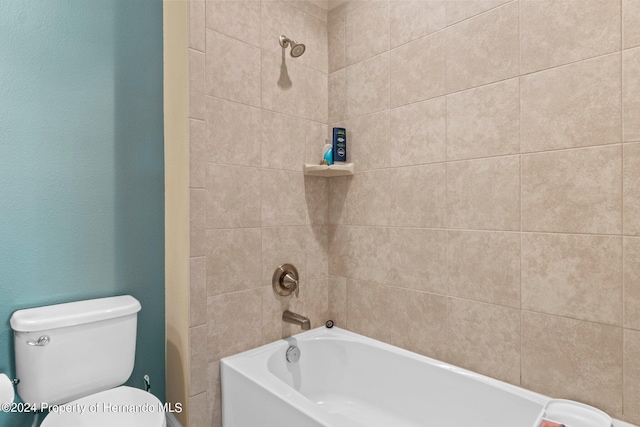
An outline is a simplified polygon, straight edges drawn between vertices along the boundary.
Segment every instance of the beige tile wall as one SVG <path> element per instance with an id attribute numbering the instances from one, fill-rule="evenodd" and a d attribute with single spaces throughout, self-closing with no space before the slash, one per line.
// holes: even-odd
<path id="1" fill-rule="evenodd" d="M 329 264 L 330 314 L 341 326 L 552 396 L 586 401 L 632 423 L 640 423 L 640 221 L 640 1 L 599 0 L 571 1 L 520 0 L 432 1 L 372 0 L 368 2 L 348 2 L 329 12 L 329 124 L 347 127 L 350 160 L 356 163 L 356 175 L 329 181 Z"/>
<path id="2" fill-rule="evenodd" d="M 221 358 L 295 333 L 296 329 L 281 322 L 282 312 L 289 308 L 310 317 L 314 328 L 328 317 L 328 183 L 325 178 L 303 177 L 302 166 L 305 161 L 318 161 L 327 133 L 328 109 L 328 53 L 327 12 L 305 2 L 267 1 L 212 1 L 190 0 L 190 203 L 191 281 L 189 427 L 217 427 L 221 425 L 219 362 Z M 301 275 L 300 300 L 285 299 L 275 296 L 270 285 L 274 268 L 286 262 L 294 263 Z M 300 58 L 282 57 L 278 39 L 281 33 L 306 44 L 307 52 Z"/>
<path id="3" fill-rule="evenodd" d="M 543 393 L 593 404 L 628 422 L 640 423 L 640 168 L 640 0 L 547 1 L 537 0 L 350 0 L 326 12 L 303 1 L 190 0 L 191 349 L 190 426 L 220 426 L 219 358 L 297 332 L 279 319 L 286 307 L 310 316 L 314 327 L 330 316 L 340 326 Z M 356 163 L 355 176 L 328 179 L 303 177 L 301 164 L 316 161 L 329 127 L 337 125 L 348 128 L 350 160 Z M 276 298 L 269 286 L 272 271 L 281 262 L 294 262 L 304 278 L 299 301 Z M 283 33 L 307 44 L 307 51 L 300 59 L 282 58 L 276 38 Z"/>

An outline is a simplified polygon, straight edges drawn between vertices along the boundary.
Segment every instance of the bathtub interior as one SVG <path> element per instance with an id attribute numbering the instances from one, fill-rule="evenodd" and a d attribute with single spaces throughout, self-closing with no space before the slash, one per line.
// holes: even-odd
<path id="1" fill-rule="evenodd" d="M 295 427 L 311 426 L 346 427 L 409 427 L 431 425 L 444 425 L 452 427 L 533 427 L 549 398 L 527 390 L 473 373 L 345 330 L 319 328 L 221 360 L 223 415 L 223 427 L 252 427 L 258 419 L 249 419 L 251 412 L 243 409 L 250 405 L 273 414 L 259 418 L 260 427 L 276 426 L 288 423 L 292 418 L 304 415 Z M 302 352 L 298 363 L 287 363 L 285 354 L 289 345 L 297 345 Z"/>
<path id="2" fill-rule="evenodd" d="M 386 426 L 399 425 L 408 427 L 430 425 L 493 427 L 531 427 L 544 407 L 544 401 L 519 394 L 505 384 L 500 387 L 483 380 L 480 376 L 408 352 L 399 356 L 397 347 L 380 348 L 348 338 L 327 335 L 298 341 L 302 356 L 297 363 L 286 362 L 283 349 L 273 352 L 268 358 L 267 367 L 270 374 L 346 425 Z"/>

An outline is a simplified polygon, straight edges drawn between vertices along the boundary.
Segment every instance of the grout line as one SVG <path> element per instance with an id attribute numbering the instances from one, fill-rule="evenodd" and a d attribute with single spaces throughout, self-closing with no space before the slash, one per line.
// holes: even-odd
<path id="1" fill-rule="evenodd" d="M 498 80 L 485 83 L 467 88 L 449 92 L 445 89 L 445 93 L 440 94 L 420 100 L 408 103 L 398 106 L 389 107 L 390 110 L 404 107 L 404 106 L 439 98 L 439 97 L 452 95 L 500 83 L 516 78 L 527 77 L 542 72 L 553 70 L 583 62 L 596 59 L 600 59 L 606 56 L 618 53 L 621 51 L 614 51 L 588 58 L 585 58 L 568 63 L 541 70 L 534 71 L 529 73 L 518 74 Z M 343 68 L 345 70 L 348 68 L 353 67 L 363 62 L 368 61 L 383 55 L 387 54 L 392 51 L 386 51 Z M 350 117 L 345 120 L 349 120 L 377 112 L 384 111 L 384 109 Z M 449 82 L 446 81 L 446 59 L 445 62 L 445 84 Z M 445 52 L 448 50 L 445 45 Z"/>
<path id="2" fill-rule="evenodd" d="M 540 151 L 521 153 L 516 153 L 500 154 L 482 157 L 476 157 L 453 160 L 447 160 L 430 162 L 379 167 L 357 170 L 356 173 L 360 173 L 368 171 L 381 171 L 387 169 L 410 168 L 420 166 L 434 165 L 479 161 L 493 159 L 539 155 L 556 152 L 590 149 L 607 148 L 622 144 L 618 142 L 613 143 L 578 147 L 563 148 Z M 338 122 L 340 123 L 347 123 L 346 122 Z"/>
<path id="3" fill-rule="evenodd" d="M 613 50 L 604 53 L 575 60 L 567 63 L 560 64 L 550 67 L 532 71 L 520 74 L 520 77 L 528 77 L 538 73 L 541 73 L 550 71 L 565 67 L 568 67 L 583 62 L 590 61 L 598 59 L 602 59 L 603 57 L 610 56 L 621 52 L 618 50 Z"/>
<path id="4" fill-rule="evenodd" d="M 347 16 L 349 14 L 361 8 L 369 3 L 369 0 L 367 0 L 360 5 L 344 13 L 339 15 L 332 20 L 329 20 L 329 9 L 327 12 L 327 24 L 334 22 L 337 20 Z M 339 7 L 341 6 L 336 6 Z"/>
<path id="5" fill-rule="evenodd" d="M 460 300 L 487 306 L 495 306 L 514 310 L 518 310 L 521 314 L 526 313 L 531 313 L 567 319 L 607 327 L 616 328 L 622 330 L 632 328 L 625 328 L 621 323 L 620 325 L 599 321 L 590 320 L 559 314 L 520 308 L 499 303 L 483 301 L 464 297 L 456 296 L 430 291 L 426 291 L 412 288 L 393 285 L 387 283 L 366 279 L 358 279 L 345 276 L 348 280 L 376 285 L 377 286 L 404 291 L 422 293 L 445 298 L 448 300 Z"/>
<path id="6" fill-rule="evenodd" d="M 445 152 L 445 158 L 447 161 L 444 166 L 445 170 L 444 183 L 444 191 L 445 195 L 444 206 L 445 210 L 444 215 L 445 250 L 445 281 L 447 298 L 451 292 L 451 281 L 449 275 L 449 263 L 448 259 L 449 251 L 449 196 L 448 188 L 449 178 L 448 155 L 449 142 L 448 133 L 448 108 L 447 97 L 444 98 L 444 114 L 445 128 L 444 132 Z M 448 331 L 448 315 L 449 299 L 446 300 L 446 309 L 445 330 Z M 446 69 L 446 56 L 445 59 L 445 81 L 447 76 Z M 445 353 L 449 358 L 448 351 L 449 345 Z M 445 339 L 449 340 L 448 335 Z M 445 56 L 446 54 L 446 45 L 445 47 Z"/>
<path id="7" fill-rule="evenodd" d="M 416 226 L 368 224 L 332 224 L 335 225 L 359 228 L 373 228 L 377 229 L 381 228 L 396 229 L 419 230 L 446 231 L 450 231 L 474 233 L 519 233 L 529 235 L 567 236 L 586 237 L 598 237 L 619 238 L 628 237 L 639 238 L 639 236 L 624 236 L 620 234 L 592 233 L 564 232 L 536 231 L 531 231 L 525 230 L 521 231 L 517 230 L 489 229 L 475 229 L 465 228 L 422 226 Z M 272 226 L 276 228 L 282 228 L 282 226 Z M 243 227 L 246 228 L 258 228 L 256 227 Z"/>
<path id="8" fill-rule="evenodd" d="M 627 374 L 626 376 L 627 367 L 625 362 L 626 358 L 626 338 L 629 330 L 623 327 L 622 336 L 622 368 L 621 389 L 622 387 L 621 396 L 622 400 L 621 405 L 622 419 L 624 419 L 625 411 L 625 384 L 627 380 Z M 624 326 L 624 320 L 623 323 Z"/>
<path id="9" fill-rule="evenodd" d="M 518 78 L 518 140 L 519 162 L 520 168 L 519 172 L 520 184 L 520 220 L 519 243 L 520 247 L 519 262 L 519 283 L 520 287 L 519 310 L 520 323 L 519 327 L 520 335 L 519 385 L 523 387 L 523 356 L 524 352 L 523 325 L 524 321 L 523 304 L 523 282 L 522 278 L 523 266 L 523 235 L 523 182 L 522 175 L 523 171 L 522 152 L 522 77 L 522 12 L 521 3 L 518 1 L 518 69 L 519 73 Z"/>
<path id="10" fill-rule="evenodd" d="M 621 154 L 620 168 L 621 174 L 621 230 L 622 234 L 621 243 L 621 258 L 622 318 L 622 324 L 623 328 L 622 339 L 622 360 L 621 397 L 621 411 L 624 419 L 625 409 L 625 392 L 626 368 L 625 360 L 626 332 L 624 328 L 626 316 L 625 279 L 625 240 L 624 236 L 625 232 L 624 197 L 624 154 L 625 150 L 624 143 L 624 126 L 625 122 L 624 105 L 624 56 L 623 52 L 624 44 L 624 17 L 622 0 L 620 0 L 620 73 L 620 138 L 621 142 L 620 146 Z"/>

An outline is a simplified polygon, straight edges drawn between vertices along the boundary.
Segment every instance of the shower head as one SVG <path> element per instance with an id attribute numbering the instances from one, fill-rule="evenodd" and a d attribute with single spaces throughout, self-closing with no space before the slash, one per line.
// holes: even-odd
<path id="1" fill-rule="evenodd" d="M 291 46 L 291 51 L 290 53 L 291 57 L 295 58 L 300 57 L 305 51 L 307 47 L 303 44 L 298 42 L 283 35 L 281 35 L 279 39 L 280 45 L 284 48 Z"/>

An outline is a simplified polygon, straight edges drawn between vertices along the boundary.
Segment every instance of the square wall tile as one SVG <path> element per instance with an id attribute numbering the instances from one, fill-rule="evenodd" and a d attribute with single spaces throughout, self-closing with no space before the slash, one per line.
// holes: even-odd
<path id="1" fill-rule="evenodd" d="M 624 237 L 624 244 L 624 327 L 640 330 L 640 238 Z"/>
<path id="2" fill-rule="evenodd" d="M 262 200 L 262 227 L 306 225 L 310 222 L 307 214 L 304 178 L 303 172 L 294 172 L 262 169 L 261 174 Z M 261 184 L 256 184 L 259 192 Z"/>
<path id="3" fill-rule="evenodd" d="M 390 111 L 390 135 L 394 135 L 389 142 L 391 167 L 403 166 L 442 162 L 446 160 L 446 103 L 444 97 L 438 98 L 404 106 Z"/>
<path id="4" fill-rule="evenodd" d="M 385 283 L 392 286 L 446 295 L 447 291 L 446 266 L 446 231 L 440 230 L 405 228 L 394 227 L 389 229 L 391 265 Z"/>
<path id="5" fill-rule="evenodd" d="M 520 308 L 520 233 L 494 232 L 455 231 L 451 230 L 447 232 L 446 263 L 448 274 L 448 295 L 478 301 Z"/>
<path id="6" fill-rule="evenodd" d="M 197 119 L 204 120 L 206 107 L 205 98 L 205 54 L 197 50 L 189 49 L 189 117 Z"/>
<path id="7" fill-rule="evenodd" d="M 261 80 L 260 76 L 261 68 L 261 53 L 259 48 L 221 34 L 212 30 L 206 30 L 207 44 L 210 48 L 206 54 L 206 94 L 217 97 L 253 106 L 260 107 Z"/>
<path id="8" fill-rule="evenodd" d="M 221 412 L 221 389 L 220 370 L 219 361 L 208 363 L 207 372 L 207 409 L 210 419 L 207 420 L 207 426 L 214 427 L 222 427 Z"/>
<path id="9" fill-rule="evenodd" d="M 206 261 L 206 257 L 200 257 L 196 258 L 190 258 L 189 262 L 190 304 L 190 326 L 192 327 L 206 324 L 207 320 L 206 302 L 207 292 L 206 284 L 207 280 Z"/>
<path id="10" fill-rule="evenodd" d="M 623 83 L 623 114 L 624 128 L 623 135 L 624 141 L 633 141 L 640 140 L 640 94 L 640 57 L 640 47 L 622 52 L 623 64 L 623 75 L 622 79 Z M 638 26 L 640 26 L 640 18 L 638 18 Z"/>
<path id="11" fill-rule="evenodd" d="M 208 419 L 207 408 L 207 393 L 201 393 L 197 395 L 189 397 L 188 425 L 206 425 Z"/>
<path id="12" fill-rule="evenodd" d="M 348 329 L 415 352 L 440 359 L 444 358 L 445 348 L 446 297 L 409 290 L 401 290 L 373 283 L 351 280 L 347 280 Z"/>
<path id="13" fill-rule="evenodd" d="M 328 126 L 329 125 L 306 120 L 305 139 L 305 158 L 304 163 L 319 163 L 323 157 L 323 149 L 328 137 Z"/>
<path id="14" fill-rule="evenodd" d="M 317 225 L 312 225 L 306 228 L 306 249 L 305 254 L 306 256 L 305 269 L 308 278 L 324 277 L 328 275 L 328 269 L 329 231 L 329 226 L 325 224 Z"/>
<path id="15" fill-rule="evenodd" d="M 399 291 L 392 287 L 383 287 L 381 303 L 389 302 L 386 310 L 378 311 L 378 313 L 391 313 L 390 318 L 382 317 L 384 319 L 389 319 L 389 343 L 426 356 L 442 360 L 446 356 L 447 334 L 446 324 L 447 318 L 447 300 L 444 296 L 410 290 Z M 369 316 L 376 315 L 373 311 Z"/>
<path id="16" fill-rule="evenodd" d="M 390 214 L 391 192 L 391 170 L 372 170 L 374 171 L 358 172 L 353 177 L 350 186 L 348 205 L 347 220 L 350 225 L 374 225 L 383 226 L 389 224 Z"/>
<path id="17" fill-rule="evenodd" d="M 526 155 L 522 157 L 522 224 L 524 230 L 533 231 L 568 232 L 610 234 L 620 234 L 622 230 L 622 187 L 621 164 L 622 149 L 620 145 L 615 145 Z"/>
<path id="18" fill-rule="evenodd" d="M 522 315 L 522 387 L 557 398 L 576 400 L 599 408 L 608 413 L 613 417 L 618 417 L 622 414 L 623 342 L 623 328 L 524 311 Z"/>
<path id="19" fill-rule="evenodd" d="M 520 162 L 518 156 L 502 157 L 447 163 L 447 227 L 452 228 L 511 231 L 520 229 Z"/>
<path id="20" fill-rule="evenodd" d="M 305 28 L 306 28 L 305 19 L 306 14 L 287 1 L 274 0 L 272 1 L 262 1 L 261 29 L 262 47 L 264 51 L 273 53 L 280 57 L 283 50 L 279 43 L 279 36 L 284 35 L 301 43 L 306 43 L 303 39 L 306 35 Z M 301 63 L 304 57 L 292 58 L 289 55 L 289 47 L 285 56 L 293 62 Z"/>
<path id="21" fill-rule="evenodd" d="M 390 82 L 391 108 L 439 96 L 445 94 L 446 90 L 445 36 L 443 32 L 439 32 L 401 46 L 392 50 L 390 54 L 390 62 L 393 66 L 393 74 Z"/>
<path id="22" fill-rule="evenodd" d="M 189 3 L 189 48 L 195 49 L 202 52 L 205 52 L 205 19 L 206 13 L 204 0 L 191 0 Z"/>
<path id="23" fill-rule="evenodd" d="M 389 130 L 390 122 L 388 109 L 380 112 L 352 119 L 339 124 L 347 129 L 347 161 L 350 162 L 355 158 L 355 166 L 356 170 L 367 170 L 388 167 L 390 162 L 390 135 Z"/>
<path id="24" fill-rule="evenodd" d="M 261 2 L 254 0 L 207 0 L 206 5 L 206 23 L 207 27 L 218 32 L 242 41 L 257 47 L 261 47 L 260 21 L 261 23 Z"/>
<path id="25" fill-rule="evenodd" d="M 302 42 L 307 46 L 303 57 L 303 64 L 309 67 L 322 72 L 326 75 L 328 71 L 328 30 L 327 23 L 307 14 L 305 17 L 305 38 Z"/>
<path id="26" fill-rule="evenodd" d="M 329 195 L 329 181 L 326 177 L 310 176 L 304 176 L 303 179 L 304 185 L 306 210 L 309 224 L 314 225 L 326 225 L 328 221 Z"/>
<path id="27" fill-rule="evenodd" d="M 521 41 L 522 57 L 521 72 L 524 74 L 593 57 L 620 50 L 621 43 L 620 24 L 620 2 L 607 0 L 559 1 L 524 0 L 520 2 L 521 14 Z"/>
<path id="28" fill-rule="evenodd" d="M 570 317 L 583 320 L 622 326 L 623 295 L 622 282 L 622 241 L 621 237 L 585 235 L 535 234 L 524 233 L 522 237 L 522 309 Z"/>
<path id="29" fill-rule="evenodd" d="M 383 319 L 387 313 L 388 307 L 382 300 L 384 298 L 382 286 L 374 283 L 349 279 L 348 278 L 346 283 L 347 295 L 347 326 L 349 330 L 369 337 L 383 341 L 388 340 L 390 333 L 388 330 L 388 321 Z"/>
<path id="30" fill-rule="evenodd" d="M 634 143 L 623 145 L 623 179 L 624 235 L 640 235 L 640 143 Z"/>
<path id="31" fill-rule="evenodd" d="M 350 65 L 366 59 L 389 50 L 390 45 L 389 30 L 389 2 L 385 0 L 371 0 L 366 4 L 351 12 L 346 15 L 346 28 L 345 49 L 346 65 Z"/>
<path id="32" fill-rule="evenodd" d="M 292 324 L 286 323 L 282 321 L 282 315 L 284 311 L 289 310 L 300 313 L 304 310 L 300 298 L 281 297 L 274 292 L 271 286 L 266 286 L 261 288 L 262 304 L 262 335 L 261 344 L 272 342 L 279 339 L 291 336 L 297 332 Z"/>
<path id="33" fill-rule="evenodd" d="M 622 15 L 623 19 L 622 23 L 623 29 L 623 48 L 625 49 L 637 46 L 640 46 L 640 27 L 638 24 L 638 16 L 640 16 L 640 0 L 622 0 Z"/>
<path id="34" fill-rule="evenodd" d="M 306 118 L 321 123 L 327 123 L 328 119 L 328 77 L 326 73 L 311 69 L 306 69 L 306 80 L 307 84 L 305 104 Z"/>
<path id="35" fill-rule="evenodd" d="M 207 369 L 208 357 L 207 353 L 208 349 L 208 330 L 206 325 L 189 328 L 189 350 L 190 359 L 189 364 L 190 368 L 189 395 L 194 396 L 198 394 L 206 392 L 207 388 L 207 377 L 206 373 Z"/>
<path id="36" fill-rule="evenodd" d="M 341 69 L 331 73 L 328 78 L 328 120 L 329 124 L 345 120 L 347 117 L 347 69 Z"/>
<path id="37" fill-rule="evenodd" d="M 317 328 L 324 325 L 329 318 L 329 312 L 328 308 L 329 304 L 328 285 L 328 281 L 327 276 L 306 279 L 300 287 L 300 299 L 302 303 L 302 307 L 301 311 L 305 316 L 309 318 L 311 324 L 311 328 Z"/>
<path id="38" fill-rule="evenodd" d="M 328 34 L 328 71 L 332 73 L 345 67 L 346 66 L 345 47 L 345 34 L 346 30 L 345 17 L 342 17 L 328 24 L 327 28 Z"/>
<path id="39" fill-rule="evenodd" d="M 328 22 L 332 22 L 335 20 L 345 16 L 348 13 L 366 4 L 370 0 L 349 0 L 345 1 L 339 0 L 329 0 L 329 8 L 327 18 Z"/>
<path id="40" fill-rule="evenodd" d="M 621 110 L 620 53 L 583 61 L 521 77 L 521 147 L 523 152 L 527 152 L 607 144 L 621 142 Z"/>
<path id="41" fill-rule="evenodd" d="M 407 43 L 444 28 L 446 24 L 446 1 L 401 0 L 390 1 L 390 34 L 391 48 Z"/>
<path id="42" fill-rule="evenodd" d="M 273 112 L 264 109 L 262 112 L 262 168 L 302 171 L 304 159 L 305 149 L 306 120 L 296 117 Z M 245 130 L 244 126 L 239 130 Z"/>
<path id="43" fill-rule="evenodd" d="M 329 318 L 334 321 L 335 325 L 342 328 L 347 328 L 347 281 L 346 277 L 330 276 L 328 278 L 328 292 Z"/>
<path id="44" fill-rule="evenodd" d="M 444 163 L 438 164 L 396 168 L 391 171 L 391 209 L 390 224 L 395 226 L 445 228 L 446 218 L 446 167 Z"/>
<path id="45" fill-rule="evenodd" d="M 189 188 L 204 188 L 206 179 L 206 122 L 201 120 L 189 119 Z"/>
<path id="46" fill-rule="evenodd" d="M 261 130 L 262 122 L 261 118 L 263 113 L 261 109 L 238 103 L 212 97 L 207 97 L 206 144 L 206 156 L 204 160 L 211 163 L 259 167 L 261 163 L 261 154 L 263 134 Z"/>
<path id="47" fill-rule="evenodd" d="M 308 17 L 312 17 L 320 21 L 326 25 L 328 12 L 326 9 L 306 0 L 293 0 L 291 3 L 296 7 L 306 13 Z"/>
<path id="48" fill-rule="evenodd" d="M 189 241 L 190 247 L 189 257 L 197 257 L 204 256 L 206 251 L 206 241 L 204 235 L 206 227 L 206 217 L 205 213 L 206 195 L 205 190 L 201 189 L 189 189 L 189 216 L 190 220 L 189 225 L 190 237 Z"/>
<path id="49" fill-rule="evenodd" d="M 347 207 L 347 201 L 351 198 L 349 189 L 354 176 L 333 177 L 328 188 L 329 195 L 328 210 L 328 220 L 329 224 L 346 224 L 348 219 Z"/>
<path id="50" fill-rule="evenodd" d="M 520 385 L 520 313 L 518 309 L 453 298 L 448 298 L 447 321 L 447 358 L 450 363 L 515 385 Z"/>
<path id="51" fill-rule="evenodd" d="M 261 223 L 260 209 L 261 203 L 260 183 L 261 183 L 260 169 L 246 167 L 221 165 L 209 163 L 207 167 L 206 200 L 206 224 L 208 229 L 213 228 L 259 227 Z"/>
<path id="52" fill-rule="evenodd" d="M 449 95 L 446 100 L 447 118 L 447 160 L 458 160 L 510 154 L 518 154 L 520 150 L 519 119 L 520 102 L 519 93 L 519 79 L 513 79 Z"/>
<path id="53" fill-rule="evenodd" d="M 450 93 L 517 76 L 519 72 L 519 31 L 518 2 L 512 2 L 489 12 L 469 19 L 446 29 L 446 70 L 447 92 Z"/>
<path id="54" fill-rule="evenodd" d="M 346 68 L 346 118 L 351 118 L 387 109 L 389 108 L 389 81 L 390 73 L 389 54 L 387 53 L 359 62 L 352 66 Z"/>
<path id="55" fill-rule="evenodd" d="M 262 108 L 264 109 L 302 118 L 307 118 L 308 91 L 307 72 L 306 68 L 296 63 L 291 57 L 287 56 L 283 57 L 262 51 Z"/>
<path id="56" fill-rule="evenodd" d="M 310 278 L 306 271 L 306 259 L 307 227 L 303 226 L 298 226 L 294 227 L 271 227 L 262 229 L 262 286 L 271 286 L 274 272 L 278 266 L 287 263 L 294 265 L 298 271 L 301 282 Z"/>
<path id="57" fill-rule="evenodd" d="M 233 229 L 212 229 L 206 231 L 207 247 L 207 270 L 206 274 L 207 288 L 207 295 L 211 296 L 257 288 L 261 286 L 262 262 L 262 230 L 258 228 L 237 228 Z"/>
<path id="58" fill-rule="evenodd" d="M 328 254 L 329 260 L 329 275 L 334 276 L 345 277 L 348 275 L 347 266 L 352 259 L 348 258 L 350 253 L 352 244 L 350 234 L 351 227 L 344 225 L 329 225 L 329 250 Z"/>
<path id="59" fill-rule="evenodd" d="M 389 237 L 390 229 L 386 228 L 370 227 L 352 227 L 346 227 L 346 254 L 341 261 L 346 264 L 345 268 L 347 277 L 355 279 L 380 283 L 384 283 L 390 268 L 390 242 Z"/>
<path id="60" fill-rule="evenodd" d="M 257 347 L 262 344 L 262 289 L 254 289 L 252 290 L 208 297 L 207 302 L 210 319 L 208 323 L 209 361 L 214 362 L 222 358 Z"/>
<path id="61" fill-rule="evenodd" d="M 446 26 L 451 25 L 495 8 L 512 0 L 456 0 L 454 1 L 445 1 L 446 5 Z"/>
<path id="62" fill-rule="evenodd" d="M 624 330 L 625 337 L 624 352 L 624 415 L 623 419 L 631 423 L 640 424 L 640 405 L 637 404 L 640 402 L 640 359 L 637 354 L 640 354 L 640 331 Z"/>

